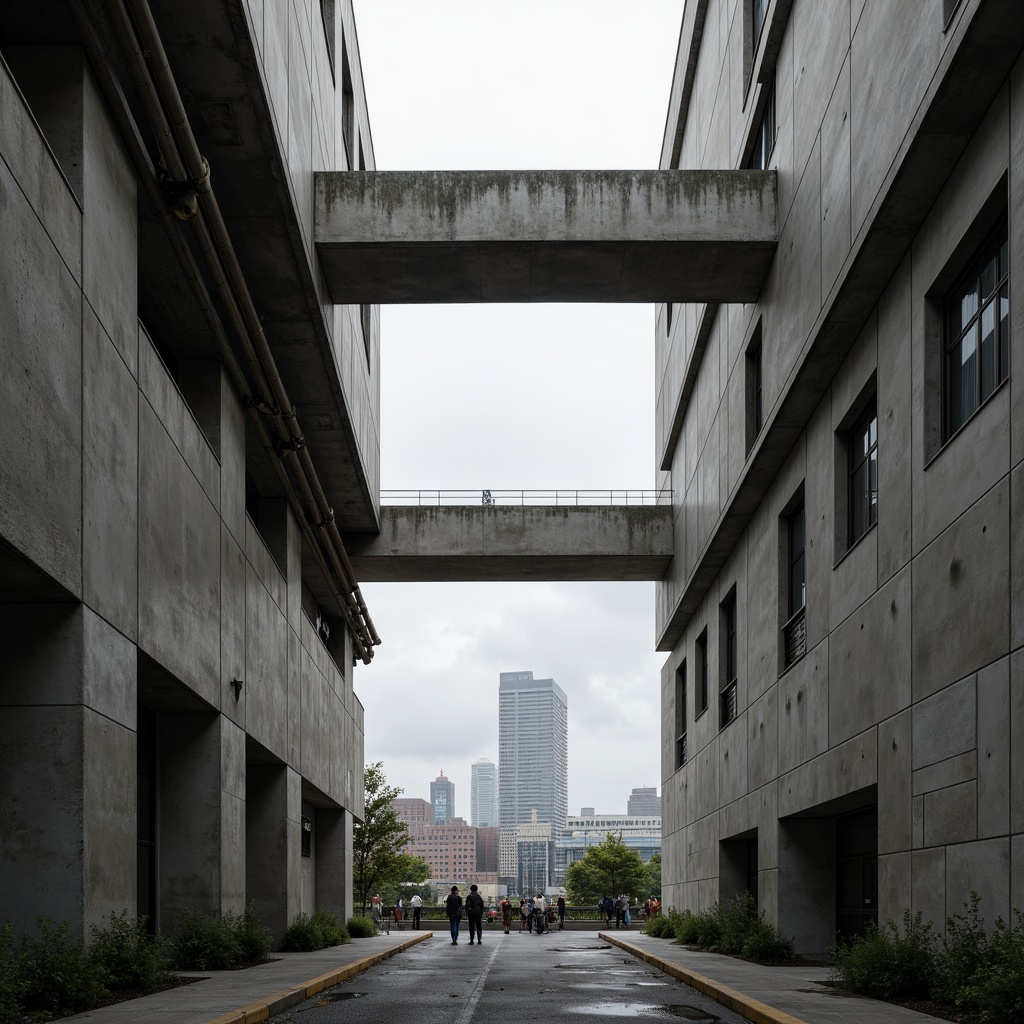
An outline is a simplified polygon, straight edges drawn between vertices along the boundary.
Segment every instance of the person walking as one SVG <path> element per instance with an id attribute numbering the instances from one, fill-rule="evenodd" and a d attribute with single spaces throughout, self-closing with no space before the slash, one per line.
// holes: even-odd
<path id="1" fill-rule="evenodd" d="M 512 905 L 507 896 L 502 899 L 500 906 L 503 926 L 505 934 L 510 934 L 510 929 L 512 918 Z"/>
<path id="2" fill-rule="evenodd" d="M 519 910 L 520 914 L 520 931 L 526 930 L 528 922 L 528 911 L 526 898 L 525 897 L 520 900 Z"/>
<path id="3" fill-rule="evenodd" d="M 566 902 L 564 896 L 560 894 L 556 902 L 559 926 L 558 924 L 559 930 L 563 930 L 566 916 Z"/>
<path id="4" fill-rule="evenodd" d="M 608 895 L 604 893 L 599 902 L 599 909 L 606 927 L 610 927 L 611 921 L 611 916 L 614 909 L 614 903 Z"/>
<path id="5" fill-rule="evenodd" d="M 458 944 L 459 928 L 463 910 L 463 901 L 457 885 L 452 885 L 450 893 L 445 900 L 446 913 L 449 920 L 452 944 Z"/>
<path id="6" fill-rule="evenodd" d="M 546 922 L 546 902 L 542 893 L 538 893 L 533 899 L 534 919 L 538 934 L 541 934 L 544 930 Z"/>
<path id="7" fill-rule="evenodd" d="M 420 926 L 421 911 L 423 903 L 422 899 L 419 894 L 415 894 L 410 901 L 412 909 L 412 928 L 418 930 Z"/>
<path id="8" fill-rule="evenodd" d="M 482 944 L 482 922 L 484 911 L 484 902 L 478 891 L 478 886 L 473 883 L 470 887 L 470 892 L 466 899 L 465 906 L 469 925 L 470 937 L 470 945 L 474 945 L 474 932 L 477 944 Z"/>
<path id="9" fill-rule="evenodd" d="M 625 921 L 627 929 L 629 925 L 628 916 L 628 899 L 625 894 L 620 894 L 614 902 L 615 916 L 615 925 L 616 929 L 620 928 L 622 922 Z"/>

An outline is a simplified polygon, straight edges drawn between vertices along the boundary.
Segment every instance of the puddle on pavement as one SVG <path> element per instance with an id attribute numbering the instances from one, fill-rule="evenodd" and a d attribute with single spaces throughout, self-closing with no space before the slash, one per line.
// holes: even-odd
<path id="1" fill-rule="evenodd" d="M 361 998 L 368 994 L 364 992 L 344 991 L 342 992 L 330 993 L 325 996 L 326 1002 L 335 1002 Z"/>
<path id="2" fill-rule="evenodd" d="M 611 945 L 599 945 L 595 946 L 580 946 L 558 947 L 549 947 L 549 951 L 553 952 L 574 953 L 584 953 L 611 949 Z"/>
<path id="3" fill-rule="evenodd" d="M 721 1018 L 701 1008 L 682 1004 L 668 1005 L 627 1002 L 622 1003 L 605 1002 L 565 1008 L 567 1013 L 588 1014 L 596 1016 L 627 1017 L 644 1016 L 660 1018 L 674 1017 L 697 1022 L 720 1022 Z"/>

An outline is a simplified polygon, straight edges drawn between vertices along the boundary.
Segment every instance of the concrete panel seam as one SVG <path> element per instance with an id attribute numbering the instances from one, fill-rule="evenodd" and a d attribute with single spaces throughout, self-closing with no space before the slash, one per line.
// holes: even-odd
<path id="1" fill-rule="evenodd" d="M 286 989 L 209 1020 L 206 1024 L 258 1024 L 326 989 L 341 983 L 371 968 L 418 943 L 432 937 L 433 932 L 423 932 L 398 945 L 314 978 L 305 984 Z"/>
<path id="2" fill-rule="evenodd" d="M 801 1019 L 739 992 L 696 972 L 688 970 L 645 951 L 607 932 L 599 932 L 600 938 L 620 947 L 625 951 L 733 1010 L 755 1024 L 808 1024 Z"/>

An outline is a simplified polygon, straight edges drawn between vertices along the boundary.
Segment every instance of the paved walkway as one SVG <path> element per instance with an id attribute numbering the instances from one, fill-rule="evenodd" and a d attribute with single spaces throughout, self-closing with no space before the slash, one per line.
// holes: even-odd
<path id="1" fill-rule="evenodd" d="M 236 1024 L 255 1024 L 361 972 L 431 935 L 430 931 L 394 931 L 389 935 L 355 940 L 351 943 L 312 953 L 274 953 L 275 962 L 239 971 L 179 972 L 204 979 L 152 995 L 93 1010 L 64 1019 L 75 1024 Z"/>
<path id="2" fill-rule="evenodd" d="M 654 938 L 633 930 L 601 932 L 601 936 L 668 974 L 688 984 L 757 1024 L 929 1024 L 948 1024 L 935 1017 L 884 1002 L 843 993 L 824 984 L 829 972 L 827 968 L 798 965 L 777 967 L 760 966 L 728 956 L 691 951 L 669 940 Z"/>

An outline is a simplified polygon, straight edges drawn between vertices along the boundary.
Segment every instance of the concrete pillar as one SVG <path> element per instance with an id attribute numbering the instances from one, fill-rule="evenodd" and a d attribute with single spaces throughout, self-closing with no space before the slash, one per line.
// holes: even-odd
<path id="1" fill-rule="evenodd" d="M 102 924 L 112 912 L 135 912 L 135 818 L 134 645 L 81 605 L 0 605 L 0 643 L 5 661 L 0 691 L 0 804 L 5 810 L 0 822 L 3 883 L 0 887 L 0 921 L 12 920 L 19 931 L 32 927 L 38 915 L 68 922 L 74 935 L 86 935 L 91 924 Z"/>
<path id="2" fill-rule="evenodd" d="M 160 772 L 158 790 L 159 821 L 158 896 L 161 930 L 168 930 L 182 911 L 189 908 L 217 912 L 241 910 L 244 905 L 245 824 L 242 812 L 241 777 L 244 770 L 244 735 L 232 722 L 214 712 L 163 712 L 159 725 Z"/>
<path id="3" fill-rule="evenodd" d="M 351 860 L 347 854 L 346 837 L 351 837 L 352 815 L 343 809 L 316 809 L 314 823 L 315 893 L 315 907 L 333 913 L 343 924 L 352 914 Z"/>
<path id="4" fill-rule="evenodd" d="M 778 894 L 778 926 L 781 933 L 792 937 L 797 954 L 820 956 L 835 942 L 836 897 L 835 892 L 835 822 L 831 817 L 800 819 L 792 818 L 779 821 Z"/>
<path id="5" fill-rule="evenodd" d="M 249 762 L 246 774 L 246 868 L 247 898 L 253 902 L 257 914 L 278 940 L 300 909 L 302 900 L 301 843 L 301 777 L 293 770 L 280 763 L 269 764 Z"/>

